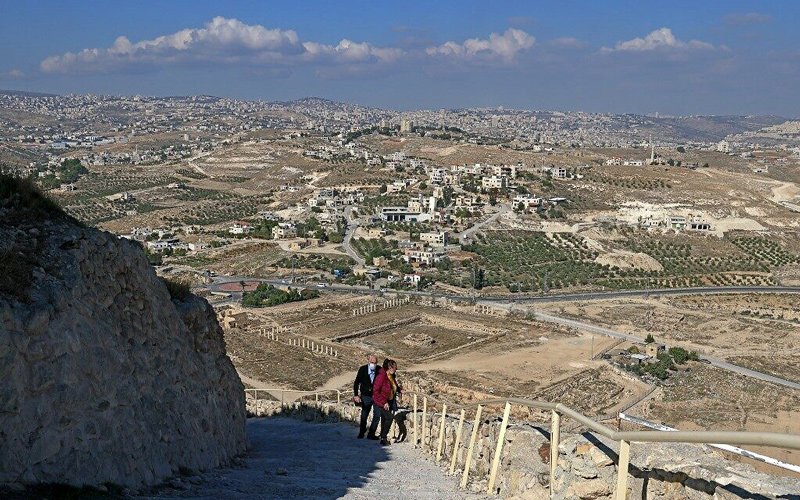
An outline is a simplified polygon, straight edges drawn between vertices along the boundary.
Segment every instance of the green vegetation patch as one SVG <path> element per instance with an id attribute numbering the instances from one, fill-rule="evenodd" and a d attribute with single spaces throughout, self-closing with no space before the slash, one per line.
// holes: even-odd
<path id="1" fill-rule="evenodd" d="M 195 170 L 189 169 L 185 169 L 181 168 L 176 170 L 176 174 L 177 174 L 194 179 L 200 180 L 209 178 L 208 176 L 201 173 Z"/>
<path id="2" fill-rule="evenodd" d="M 378 257 L 385 257 L 390 260 L 399 255 L 398 244 L 397 240 L 388 241 L 384 238 L 376 239 L 357 238 L 351 242 L 355 250 L 370 264 L 373 258 Z"/>
<path id="3" fill-rule="evenodd" d="M 505 286 L 510 290 L 523 292 L 588 284 L 610 275 L 612 268 L 606 265 L 595 263 L 597 252 L 590 249 L 582 237 L 568 233 L 556 233 L 549 237 L 545 232 L 515 231 L 510 232 L 492 231 L 479 236 L 475 243 L 462 247 L 466 251 L 479 255 L 475 263 L 478 269 L 469 268 L 467 277 L 457 276 L 453 285 L 460 286 L 465 282 L 472 283 L 476 274 L 483 276 L 481 286 Z M 441 273 L 447 282 L 451 281 L 446 278 L 448 273 Z"/>
<path id="4" fill-rule="evenodd" d="M 318 290 L 302 289 L 289 289 L 285 291 L 268 284 L 262 282 L 253 292 L 244 292 L 242 298 L 242 305 L 245 307 L 269 307 L 291 302 L 306 300 L 315 298 L 319 296 Z"/>

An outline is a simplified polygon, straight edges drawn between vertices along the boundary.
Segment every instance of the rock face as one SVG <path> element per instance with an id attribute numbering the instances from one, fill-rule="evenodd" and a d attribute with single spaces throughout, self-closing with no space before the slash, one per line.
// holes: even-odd
<path id="1" fill-rule="evenodd" d="M 225 352 L 222 332 L 208 302 L 193 295 L 173 300 L 164 283 L 155 274 L 137 244 L 94 229 L 85 228 L 64 217 L 25 217 L 11 201 L 0 199 L 0 273 L 13 273 L 14 279 L 0 281 L 0 483 L 62 483 L 77 486 L 111 484 L 134 487 L 155 484 L 176 473 L 222 466 L 246 448 L 243 386 Z"/>

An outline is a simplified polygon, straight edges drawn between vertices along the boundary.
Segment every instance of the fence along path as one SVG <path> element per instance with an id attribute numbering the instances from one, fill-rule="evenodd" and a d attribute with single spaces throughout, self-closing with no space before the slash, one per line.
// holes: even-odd
<path id="1" fill-rule="evenodd" d="M 614 500 L 626 500 L 631 444 L 636 443 L 681 443 L 715 445 L 746 445 L 772 447 L 784 449 L 800 450 L 800 435 L 768 432 L 716 431 L 671 431 L 659 430 L 637 431 L 616 431 L 563 404 L 517 398 L 496 398 L 464 405 L 449 404 L 451 409 L 460 408 L 459 421 L 462 429 L 467 410 L 475 409 L 472 431 L 464 456 L 465 460 L 460 487 L 465 488 L 469 481 L 470 465 L 479 428 L 482 424 L 481 415 L 484 407 L 490 405 L 503 405 L 504 409 L 491 466 L 487 479 L 487 494 L 494 494 L 495 486 L 512 405 L 548 411 L 551 417 L 550 432 L 550 478 L 555 477 L 558 464 L 560 434 L 562 417 L 568 418 L 596 433 L 618 443 L 617 478 L 614 494 Z M 437 462 L 441 459 L 442 444 L 445 436 L 445 418 L 455 418 L 447 414 L 448 403 L 423 394 L 406 391 L 413 399 L 410 429 L 414 446 L 418 448 L 427 446 L 430 453 L 435 449 Z M 438 413 L 442 419 L 438 429 L 431 428 L 432 417 Z M 454 452 L 464 441 L 457 430 L 455 438 Z M 310 391 L 317 403 L 321 402 L 319 392 Z M 550 480 L 550 497 L 554 497 L 554 483 Z M 337 393 L 337 403 L 341 403 L 341 391 L 325 391 Z M 432 409 L 435 402 L 442 410 L 437 413 Z M 438 435 L 434 449 L 434 439 L 425 439 Z M 259 395 L 253 393 L 257 405 Z"/>
<path id="2" fill-rule="evenodd" d="M 174 479 L 162 490 L 153 494 L 147 493 L 146 498 L 193 498 L 239 500 L 268 499 L 328 499 L 339 498 L 347 500 L 464 499 L 486 498 L 484 494 L 474 494 L 461 491 L 455 478 L 447 477 L 436 464 L 426 459 L 410 446 L 378 446 L 372 441 L 355 439 L 352 427 L 347 424 L 317 425 L 293 418 L 279 417 L 247 420 L 248 452 L 235 467 L 218 469 L 203 473 L 195 477 Z"/>

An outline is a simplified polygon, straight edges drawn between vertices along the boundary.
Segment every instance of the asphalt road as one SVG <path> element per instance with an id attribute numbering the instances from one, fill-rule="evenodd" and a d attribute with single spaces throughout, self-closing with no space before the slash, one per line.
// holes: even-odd
<path id="1" fill-rule="evenodd" d="M 365 259 L 358 254 L 351 245 L 351 240 L 355 231 L 359 224 L 358 219 L 352 219 L 352 207 L 349 206 L 344 209 L 344 214 L 347 221 L 347 229 L 343 241 L 343 247 L 347 255 L 356 261 L 359 265 L 364 266 L 365 264 Z"/>
<path id="2" fill-rule="evenodd" d="M 474 234 L 482 228 L 489 224 L 493 223 L 495 221 L 501 216 L 509 211 L 511 207 L 507 204 L 503 204 L 498 212 L 497 212 L 483 221 L 479 222 L 467 229 L 462 232 L 459 236 L 459 240 L 461 244 L 465 244 L 466 240 L 470 238 Z"/>
<path id="3" fill-rule="evenodd" d="M 514 298 L 514 302 L 551 302 L 597 300 L 604 300 L 616 298 L 641 297 L 664 295 L 699 295 L 741 293 L 800 293 L 800 287 L 784 286 L 722 286 L 718 287 L 703 287 L 621 290 L 613 290 L 593 292 L 581 292 L 562 294 L 532 295 L 520 295 Z M 504 300 L 497 298 L 487 298 L 487 300 Z"/>
<path id="4" fill-rule="evenodd" d="M 601 335 L 607 336 L 632 342 L 644 342 L 644 338 L 622 333 L 608 328 L 590 324 L 566 318 L 563 318 L 540 312 L 532 312 L 537 320 L 554 323 Z M 721 359 L 702 355 L 701 359 L 707 360 L 713 366 L 745 376 L 768 382 L 790 388 L 800 390 L 800 383 L 795 382 L 777 377 L 729 363 Z"/>
<path id="5" fill-rule="evenodd" d="M 596 300 L 604 300 L 620 298 L 645 297 L 667 295 L 706 295 L 740 293 L 783 293 L 800 294 L 800 287 L 784 286 L 747 286 L 745 287 L 711 287 L 623 290 L 615 290 L 592 292 L 581 292 L 561 294 L 523 295 L 522 294 L 498 296 L 476 294 L 472 295 L 465 295 L 441 292 L 406 290 L 388 290 L 389 292 L 405 295 L 429 297 L 434 296 L 457 301 L 506 302 L 526 304 Z M 259 279 L 235 276 L 218 276 L 210 287 L 211 291 L 217 291 L 220 284 L 227 282 L 235 282 L 253 280 L 265 282 L 275 285 L 282 285 L 289 284 L 288 280 L 270 279 Z M 331 291 L 354 293 L 369 295 L 381 294 L 381 292 L 362 285 L 329 284 L 325 288 Z M 297 283 L 296 286 L 314 288 L 315 284 L 307 284 Z"/>

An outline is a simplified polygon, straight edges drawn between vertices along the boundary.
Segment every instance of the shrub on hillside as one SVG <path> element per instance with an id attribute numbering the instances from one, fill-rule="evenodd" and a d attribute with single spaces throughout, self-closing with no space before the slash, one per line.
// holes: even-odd
<path id="1" fill-rule="evenodd" d="M 0 223 L 15 225 L 33 220 L 40 220 L 48 218 L 57 218 L 66 217 L 65 213 L 56 203 L 41 192 L 31 180 L 19 178 L 6 174 L 0 174 Z"/>

